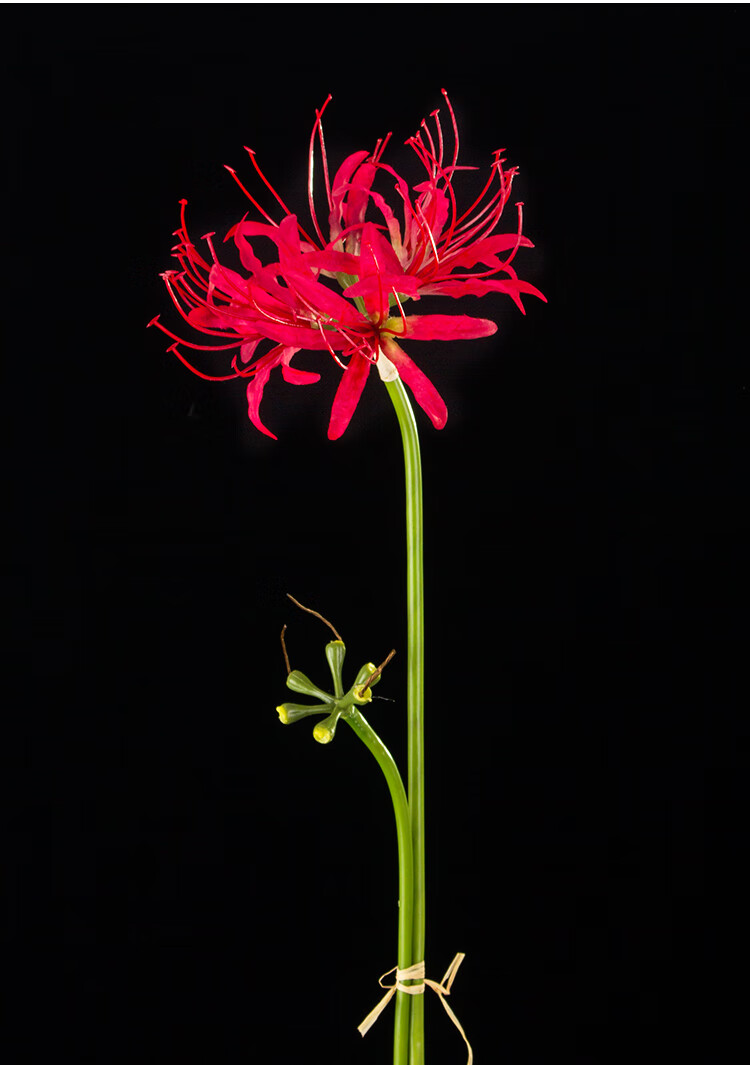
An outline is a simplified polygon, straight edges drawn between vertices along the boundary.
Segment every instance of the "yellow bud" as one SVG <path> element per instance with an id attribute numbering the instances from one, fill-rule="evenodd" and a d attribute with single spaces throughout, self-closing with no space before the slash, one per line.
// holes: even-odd
<path id="1" fill-rule="evenodd" d="M 283 704 L 276 707 L 276 708 L 280 721 L 284 724 L 288 724 L 289 720 L 286 708 Z"/>

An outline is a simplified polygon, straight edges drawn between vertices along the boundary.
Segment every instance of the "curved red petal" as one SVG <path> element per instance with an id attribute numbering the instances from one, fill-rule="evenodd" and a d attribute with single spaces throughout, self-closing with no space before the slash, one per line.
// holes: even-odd
<path id="1" fill-rule="evenodd" d="M 259 410 L 264 388 L 269 379 L 271 370 L 278 361 L 269 360 L 266 364 L 261 366 L 247 386 L 248 417 L 254 426 L 261 432 L 275 440 L 279 439 L 261 422 Z"/>
<path id="2" fill-rule="evenodd" d="M 457 298 L 469 295 L 480 296 L 495 292 L 509 294 L 524 314 L 525 311 L 521 302 L 519 293 L 525 293 L 533 295 L 545 302 L 548 302 L 543 293 L 530 283 L 513 278 L 503 280 L 474 278 L 463 281 L 453 279 L 424 286 L 420 289 L 420 295 L 442 295 Z"/>
<path id="3" fill-rule="evenodd" d="M 516 247 L 534 248 L 533 243 L 525 236 L 520 237 L 515 233 L 497 235 L 471 243 L 466 248 L 455 253 L 449 253 L 443 259 L 435 271 L 436 276 L 444 276 L 458 266 L 469 268 L 479 262 L 491 267 L 499 269 L 504 265 L 497 257 L 498 253 L 512 250 Z"/>
<path id="4" fill-rule="evenodd" d="M 435 387 L 429 379 L 403 351 L 396 342 L 389 338 L 382 338 L 382 346 L 386 355 L 396 367 L 400 376 L 412 392 L 416 401 L 428 416 L 436 428 L 442 429 L 447 421 L 448 411 L 445 403 Z"/>
<path id="5" fill-rule="evenodd" d="M 298 385 L 306 385 L 314 383 L 320 380 L 320 374 L 316 372 L 303 370 L 298 369 L 287 364 L 282 364 L 282 376 L 287 383 Z"/>
<path id="6" fill-rule="evenodd" d="M 362 356 L 355 353 L 351 357 L 350 361 L 343 375 L 334 399 L 328 431 L 328 438 L 332 440 L 338 439 L 346 430 L 363 391 L 372 363 Z"/>

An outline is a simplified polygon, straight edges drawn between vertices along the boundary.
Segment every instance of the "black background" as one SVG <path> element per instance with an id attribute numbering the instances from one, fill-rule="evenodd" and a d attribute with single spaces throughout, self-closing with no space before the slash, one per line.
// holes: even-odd
<path id="1" fill-rule="evenodd" d="M 331 165 L 393 129 L 391 162 L 411 166 L 403 141 L 449 92 L 460 122 L 463 163 L 484 167 L 495 147 L 506 147 L 534 248 L 518 256 L 519 273 L 547 293 L 548 306 L 529 298 L 524 319 L 507 299 L 439 308 L 496 318 L 497 336 L 461 344 L 416 345 L 413 353 L 447 398 L 450 422 L 437 434 L 421 414 L 427 521 L 428 973 L 439 979 L 457 949 L 468 954 L 451 999 L 481 1062 L 714 1060 L 721 1022 L 703 1039 L 707 971 L 713 981 L 739 848 L 733 665 L 741 650 L 734 566 L 740 532 L 726 516 L 743 486 L 740 416 L 747 381 L 730 315 L 740 290 L 734 231 L 741 216 L 741 39 L 735 5 L 237 5 L 41 5 L 12 12 L 22 20 L 6 37 L 6 235 L 10 236 L 5 409 L 10 435 L 7 524 L 18 536 L 8 564 L 13 630 L 7 645 L 22 682 L 6 713 L 11 726 L 7 920 L 21 1061 L 42 1061 L 51 1037 L 61 1061 L 220 1064 L 252 1059 L 271 1035 L 274 1061 L 386 1062 L 393 1020 L 389 1014 L 362 1042 L 355 1027 L 378 998 L 377 976 L 395 962 L 396 854 L 386 789 L 349 731 L 321 749 L 306 722 L 284 730 L 273 709 L 287 694 L 278 634 L 284 622 L 293 665 L 325 684 L 324 627 L 288 604 L 287 591 L 332 619 L 347 643 L 349 672 L 396 649 L 369 717 L 403 762 L 405 658 L 401 462 L 394 416 L 374 377 L 344 439 L 330 444 L 325 430 L 337 376 L 319 353 L 299 357 L 325 379 L 307 390 L 271 382 L 262 409 L 280 442 L 265 439 L 246 421 L 242 386 L 205 384 L 165 353 L 165 338 L 145 325 L 157 313 L 176 326 L 159 273 L 168 267 L 181 196 L 190 201 L 192 233 L 226 230 L 248 207 L 222 163 L 253 183 L 245 143 L 290 204 L 306 217 L 306 156 L 315 108 L 332 92 L 325 127 Z M 465 1060 L 459 1037 L 434 1001 L 428 1004 L 430 1065 Z M 711 880 L 725 893 L 719 913 L 707 900 Z"/>

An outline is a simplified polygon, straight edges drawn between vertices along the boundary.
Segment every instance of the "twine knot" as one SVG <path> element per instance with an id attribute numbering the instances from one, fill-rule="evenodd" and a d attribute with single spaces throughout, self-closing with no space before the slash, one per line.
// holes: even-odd
<path id="1" fill-rule="evenodd" d="M 463 1028 L 446 1000 L 457 972 L 465 956 L 463 953 L 457 953 L 440 983 L 427 978 L 424 959 L 402 970 L 395 966 L 379 978 L 379 984 L 387 992 L 380 1001 L 359 1026 L 358 1030 L 362 1036 L 371 1028 L 397 991 L 413 995 L 423 994 L 427 985 L 437 993 L 444 1008 L 463 1038 L 468 1050 L 467 1065 L 473 1065 L 473 1052 Z M 395 973 L 395 982 L 389 985 L 383 982 L 391 973 Z M 409 984 L 403 981 L 416 981 Z"/>

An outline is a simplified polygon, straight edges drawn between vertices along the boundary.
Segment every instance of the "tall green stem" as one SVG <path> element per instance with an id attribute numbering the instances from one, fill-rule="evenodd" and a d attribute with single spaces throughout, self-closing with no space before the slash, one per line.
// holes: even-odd
<path id="1" fill-rule="evenodd" d="M 343 717 L 375 757 L 383 772 L 391 794 L 396 822 L 399 864 L 398 969 L 408 968 L 412 963 L 413 885 L 413 861 L 411 827 L 408 802 L 403 782 L 393 757 L 358 709 L 352 707 Z M 398 991 L 396 997 L 394 1028 L 394 1065 L 408 1065 L 409 1058 L 410 1022 L 411 999 L 423 996 L 414 996 Z"/>
<path id="2" fill-rule="evenodd" d="M 411 824 L 414 864 L 414 902 L 412 952 L 414 963 L 424 960 L 426 932 L 425 907 L 425 821 L 424 798 L 424 607 L 423 584 L 423 516 L 421 459 L 417 427 L 412 408 L 401 380 L 385 383 L 398 419 L 402 439 L 405 468 L 406 504 L 408 669 L 407 695 L 408 779 L 408 796 Z M 424 1065 L 424 995 L 414 995 L 411 1010 L 410 1065 Z"/>

